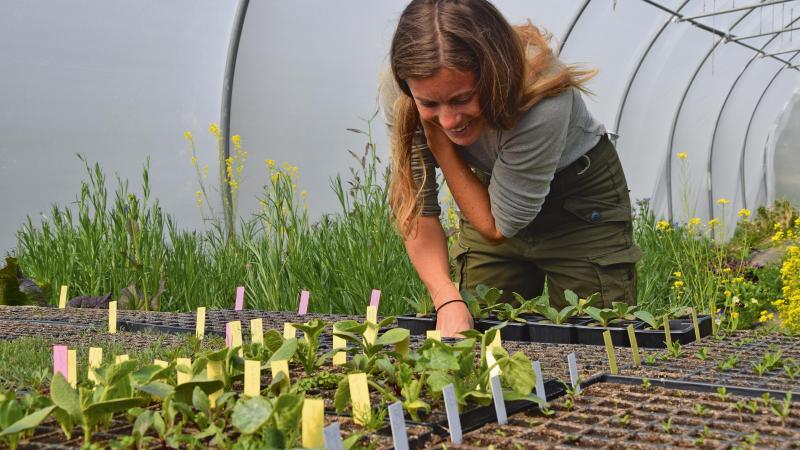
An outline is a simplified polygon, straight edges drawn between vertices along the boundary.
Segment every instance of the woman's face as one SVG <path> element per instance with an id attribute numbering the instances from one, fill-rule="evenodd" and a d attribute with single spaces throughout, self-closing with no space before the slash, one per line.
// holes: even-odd
<path id="1" fill-rule="evenodd" d="M 407 81 L 422 120 L 429 122 L 441 128 L 449 139 L 456 145 L 467 146 L 475 142 L 486 127 L 486 123 L 481 113 L 477 89 L 477 75 L 469 70 L 465 71 L 446 68 L 440 68 L 431 76 L 423 78 L 409 78 Z"/>

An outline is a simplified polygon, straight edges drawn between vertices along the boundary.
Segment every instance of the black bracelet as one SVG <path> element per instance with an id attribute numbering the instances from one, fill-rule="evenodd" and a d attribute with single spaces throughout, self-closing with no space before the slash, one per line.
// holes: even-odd
<path id="1" fill-rule="evenodd" d="M 453 299 L 455 300 L 450 300 L 445 302 L 435 309 L 436 313 L 438 314 L 440 310 L 449 304 L 456 302 L 459 302 L 464 303 L 465 307 L 468 304 L 462 299 Z"/>

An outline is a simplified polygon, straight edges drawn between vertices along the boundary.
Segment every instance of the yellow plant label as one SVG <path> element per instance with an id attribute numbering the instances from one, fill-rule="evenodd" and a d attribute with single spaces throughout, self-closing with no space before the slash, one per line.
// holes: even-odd
<path id="1" fill-rule="evenodd" d="M 222 361 L 208 361 L 206 366 L 207 374 L 208 379 L 213 380 L 224 380 L 224 369 Z M 223 389 L 221 389 L 209 395 L 209 400 L 212 407 L 216 407 L 216 400 L 220 397 L 223 392 Z"/>
<path id="2" fill-rule="evenodd" d="M 357 424 L 364 425 L 369 422 L 371 415 L 371 408 L 367 378 L 365 373 L 356 373 L 352 374 L 348 374 L 348 381 L 352 405 L 353 419 Z"/>
<path id="3" fill-rule="evenodd" d="M 67 360 L 68 363 L 67 368 L 67 380 L 72 387 L 75 388 L 77 384 L 77 373 L 76 350 L 72 349 L 68 349 Z"/>
<path id="4" fill-rule="evenodd" d="M 117 330 L 117 301 L 110 301 L 108 305 L 108 330 L 110 334 L 115 334 Z"/>
<path id="5" fill-rule="evenodd" d="M 696 310 L 693 308 L 689 308 L 691 315 L 693 323 L 694 331 L 696 340 L 698 343 L 701 339 L 701 336 L 699 327 L 698 316 Z"/>
<path id="6" fill-rule="evenodd" d="M 603 337 L 605 345 L 608 358 L 610 371 L 612 375 L 618 374 L 618 370 L 616 356 L 610 332 L 609 330 L 603 332 Z"/>
<path id="7" fill-rule="evenodd" d="M 302 447 L 309 449 L 324 448 L 323 430 L 324 424 L 324 401 L 320 399 L 305 398 L 302 410 Z"/>
<path id="8" fill-rule="evenodd" d="M 489 348 L 498 347 L 502 347 L 502 343 L 501 334 L 499 330 L 496 333 L 494 338 L 492 342 L 487 345 L 487 349 Z"/>
<path id="9" fill-rule="evenodd" d="M 296 328 L 291 323 L 287 322 L 284 325 L 283 335 L 284 339 L 287 339 L 296 338 Z"/>
<path id="10" fill-rule="evenodd" d="M 230 321 L 231 339 L 231 348 L 239 348 L 238 353 L 240 357 L 244 356 L 242 347 L 243 343 L 241 321 Z"/>
<path id="11" fill-rule="evenodd" d="M 290 384 L 288 361 L 286 360 L 280 360 L 276 361 L 271 361 L 270 365 L 273 379 L 275 379 L 279 373 L 283 373 L 285 378 L 284 383 Z"/>
<path id="12" fill-rule="evenodd" d="M 66 285 L 62 285 L 60 291 L 59 304 L 59 308 L 61 309 L 66 309 L 68 290 L 68 286 Z"/>
<path id="13" fill-rule="evenodd" d="M 250 396 L 252 397 L 260 395 L 261 391 L 261 387 L 260 383 L 261 377 L 261 362 L 257 360 L 245 360 L 244 385 L 244 395 Z"/>
<path id="14" fill-rule="evenodd" d="M 395 351 L 399 354 L 404 358 L 408 356 L 409 348 L 410 344 L 409 339 L 408 337 L 403 340 L 399 342 L 395 345 Z"/>
<path id="15" fill-rule="evenodd" d="M 115 358 L 115 364 L 119 364 L 123 362 L 125 362 L 129 360 L 129 355 L 127 354 L 123 354 L 121 355 L 117 355 Z"/>
<path id="16" fill-rule="evenodd" d="M 364 333 L 364 338 L 370 345 L 374 344 L 377 337 L 378 330 L 377 325 L 378 320 L 377 317 L 378 310 L 377 306 L 368 306 L 366 314 L 366 321 L 368 326 Z"/>
<path id="17" fill-rule="evenodd" d="M 441 342 L 441 334 L 440 330 L 427 330 L 426 334 L 427 338 Z"/>
<path id="18" fill-rule="evenodd" d="M 158 366 L 162 368 L 167 368 L 169 364 L 165 361 L 157 359 L 154 359 L 153 364 Z"/>
<path id="19" fill-rule="evenodd" d="M 496 358 L 494 356 L 492 351 L 494 347 L 489 345 L 486 350 L 486 359 L 487 367 L 490 367 L 490 378 L 497 375 L 501 375 L 501 370 L 499 366 L 496 362 Z"/>
<path id="20" fill-rule="evenodd" d="M 184 372 L 176 368 L 177 384 L 181 384 L 190 381 L 192 376 L 190 372 Z M 190 358 L 176 358 L 176 366 L 186 366 L 191 371 L 192 362 Z"/>
<path id="21" fill-rule="evenodd" d="M 665 342 L 669 348 L 672 344 L 671 333 L 670 329 L 670 325 L 668 316 L 664 315 L 664 322 Z"/>
<path id="22" fill-rule="evenodd" d="M 263 345 L 263 320 L 260 318 L 250 320 L 251 343 L 257 343 Z"/>
<path id="23" fill-rule="evenodd" d="M 332 359 L 332 364 L 335 366 L 342 365 L 346 364 L 347 353 L 343 351 L 340 351 L 335 353 Z M 333 335 L 333 349 L 347 349 L 346 339 Z"/>
<path id="24" fill-rule="evenodd" d="M 202 340 L 204 337 L 205 327 L 206 311 L 206 307 L 198 307 L 196 313 L 196 338 Z"/>
<path id="25" fill-rule="evenodd" d="M 629 324 L 627 328 L 630 343 L 630 347 L 632 352 L 632 356 L 636 367 L 641 366 L 641 361 L 637 338 L 636 337 L 634 328 L 632 324 Z"/>
<path id="26" fill-rule="evenodd" d="M 97 378 L 94 369 L 98 368 L 102 365 L 103 353 L 103 349 L 98 347 L 90 347 L 88 357 L 88 366 L 87 378 L 91 381 L 95 383 L 97 382 Z"/>

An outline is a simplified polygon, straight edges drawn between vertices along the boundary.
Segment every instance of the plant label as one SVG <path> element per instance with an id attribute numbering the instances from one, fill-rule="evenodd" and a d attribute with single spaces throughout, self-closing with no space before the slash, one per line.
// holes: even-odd
<path id="1" fill-rule="evenodd" d="M 198 307 L 196 313 L 196 338 L 202 340 L 204 337 L 205 326 L 206 312 L 206 307 Z"/>
<path id="2" fill-rule="evenodd" d="M 206 366 L 207 376 L 209 380 L 224 380 L 224 367 L 222 361 L 208 361 Z M 212 407 L 215 407 L 217 399 L 223 394 L 223 388 L 213 393 L 209 394 L 209 400 Z"/>
<path id="3" fill-rule="evenodd" d="M 377 313 L 378 309 L 376 305 L 367 307 L 366 319 L 368 326 L 364 333 L 364 338 L 369 345 L 374 345 L 377 335 L 378 331 L 377 326 L 378 321 L 377 317 L 378 317 Z"/>
<path id="4" fill-rule="evenodd" d="M 666 343 L 667 347 L 671 347 L 672 345 L 671 333 L 670 328 L 669 317 L 665 315 L 664 318 L 665 345 Z"/>
<path id="5" fill-rule="evenodd" d="M 695 309 L 690 307 L 689 309 L 691 314 L 693 325 L 696 341 L 697 342 L 701 341 L 701 336 L 699 326 L 698 318 L 697 313 Z"/>
<path id="6" fill-rule="evenodd" d="M 191 373 L 191 369 L 192 363 L 190 358 L 176 358 L 176 368 L 177 384 L 181 384 L 190 381 L 192 376 Z M 181 366 L 185 366 L 188 371 L 186 372 L 181 370 Z"/>
<path id="7" fill-rule="evenodd" d="M 260 395 L 261 389 L 260 383 L 261 377 L 261 362 L 257 360 L 245 360 L 244 365 L 244 386 L 243 391 L 246 396 L 254 397 Z"/>
<path id="8" fill-rule="evenodd" d="M 342 365 L 346 364 L 346 352 L 340 351 L 335 353 L 332 359 L 332 364 L 335 366 Z M 333 338 L 333 349 L 346 349 L 347 345 L 345 339 L 334 335 Z"/>
<path id="9" fill-rule="evenodd" d="M 239 311 L 243 310 L 244 300 L 244 296 L 245 290 L 244 286 L 238 286 L 236 289 L 235 305 L 234 310 Z"/>
<path id="10" fill-rule="evenodd" d="M 87 378 L 94 383 L 98 382 L 94 369 L 98 368 L 102 365 L 103 353 L 103 349 L 99 347 L 90 347 L 88 357 L 88 367 Z"/>
<path id="11" fill-rule="evenodd" d="M 59 308 L 61 309 L 66 309 L 68 290 L 68 286 L 66 285 L 62 285 L 60 291 L 59 304 Z"/>
<path id="12" fill-rule="evenodd" d="M 306 315 L 307 313 L 309 302 L 310 292 L 306 290 L 302 290 L 300 295 L 298 311 L 298 315 Z"/>
<path id="13" fill-rule="evenodd" d="M 343 450 L 343 447 L 341 439 L 340 427 L 338 422 L 335 422 L 330 425 L 324 429 L 324 444 L 326 450 Z"/>
<path id="14" fill-rule="evenodd" d="M 441 334 L 440 330 L 427 330 L 426 334 L 427 338 L 441 342 Z"/>
<path id="15" fill-rule="evenodd" d="M 408 436 L 406 431 L 404 413 L 403 407 L 401 401 L 397 401 L 388 406 L 394 449 L 397 450 L 409 450 Z"/>
<path id="16" fill-rule="evenodd" d="M 243 339 L 242 334 L 241 321 L 233 321 L 228 323 L 229 327 L 230 339 L 230 344 L 229 348 L 239 348 L 238 353 L 240 357 L 243 357 Z"/>
<path id="17" fill-rule="evenodd" d="M 117 330 L 117 301 L 110 301 L 108 305 L 108 332 L 111 334 L 115 334 Z"/>
<path id="18" fill-rule="evenodd" d="M 348 374 L 348 380 L 353 412 L 353 418 L 355 422 L 361 425 L 367 424 L 371 418 L 371 408 L 367 378 L 365 373 L 356 373 L 352 374 Z"/>
<path id="19" fill-rule="evenodd" d="M 580 384 L 579 375 L 577 367 L 576 357 L 574 352 L 569 353 L 567 358 L 568 360 L 569 372 L 572 385 L 576 395 L 580 393 Z"/>
<path id="20" fill-rule="evenodd" d="M 369 304 L 371 307 L 375 307 L 377 311 L 379 306 L 381 294 L 381 291 L 377 289 L 373 289 L 371 293 L 370 304 Z"/>
<path id="21" fill-rule="evenodd" d="M 499 366 L 496 361 L 496 359 L 493 354 L 493 347 L 488 347 L 486 350 L 486 361 L 487 365 L 490 369 L 490 377 L 497 376 L 501 375 L 501 370 Z"/>
<path id="22" fill-rule="evenodd" d="M 65 380 L 68 380 L 68 347 L 64 345 L 53 345 L 53 374 L 61 373 Z"/>
<path id="23" fill-rule="evenodd" d="M 76 350 L 72 349 L 68 349 L 67 354 L 67 380 L 74 389 L 77 385 L 77 371 Z"/>
<path id="24" fill-rule="evenodd" d="M 263 321 L 261 318 L 257 318 L 250 321 L 251 343 L 257 343 L 263 345 Z"/>
<path id="25" fill-rule="evenodd" d="M 442 391 L 446 410 L 451 442 L 455 444 L 460 444 L 462 440 L 462 432 L 460 419 L 457 400 L 456 399 L 454 385 L 449 383 Z"/>
<path id="26" fill-rule="evenodd" d="M 497 330 L 493 339 L 487 346 L 487 350 L 489 348 L 498 347 L 502 347 L 502 343 L 501 334 L 499 330 Z"/>
<path id="27" fill-rule="evenodd" d="M 273 379 L 277 378 L 278 374 L 281 373 L 284 375 L 284 379 L 283 383 L 287 385 L 291 383 L 290 380 L 290 375 L 287 360 L 278 360 L 270 362 L 271 371 Z"/>
<path id="28" fill-rule="evenodd" d="M 636 367 L 641 367 L 641 359 L 637 340 L 634 329 L 632 324 L 629 324 L 627 328 L 628 335 L 633 359 Z"/>
<path id="29" fill-rule="evenodd" d="M 121 355 L 117 355 L 115 358 L 115 364 L 119 364 L 123 362 L 125 362 L 129 360 L 129 355 L 127 354 L 123 354 Z"/>
<path id="30" fill-rule="evenodd" d="M 491 388 L 498 424 L 504 425 L 508 423 L 506 408 L 499 376 L 493 376 L 490 381 L 491 383 Z"/>
<path id="31" fill-rule="evenodd" d="M 603 331 L 603 337 L 605 345 L 608 358 L 609 366 L 611 374 L 616 375 L 618 374 L 617 362 L 614 347 L 612 341 L 611 335 L 609 330 Z"/>
<path id="32" fill-rule="evenodd" d="M 324 399 L 318 399 L 306 398 L 303 403 L 302 412 L 302 422 L 301 426 L 302 432 L 302 443 L 303 447 L 309 449 L 316 448 L 320 448 L 324 446 L 323 430 L 324 424 Z"/>
<path id="33" fill-rule="evenodd" d="M 153 364 L 158 366 L 162 368 L 167 368 L 169 365 L 167 361 L 160 360 L 158 359 L 154 359 Z"/>
<path id="34" fill-rule="evenodd" d="M 537 360 L 532 363 L 535 377 L 535 388 L 537 397 L 541 398 L 546 404 L 547 401 L 547 396 L 544 384 L 544 378 L 542 373 L 541 366 L 540 362 Z M 541 406 L 540 409 L 544 409 Z"/>
<path id="35" fill-rule="evenodd" d="M 284 339 L 289 339 L 296 338 L 296 328 L 291 323 L 287 322 L 284 325 L 283 335 Z"/>

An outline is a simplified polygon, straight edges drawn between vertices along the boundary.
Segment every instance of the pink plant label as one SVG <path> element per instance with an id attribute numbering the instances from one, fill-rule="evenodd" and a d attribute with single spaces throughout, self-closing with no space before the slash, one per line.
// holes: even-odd
<path id="1" fill-rule="evenodd" d="M 61 373 L 66 380 L 68 376 L 68 347 L 64 345 L 53 345 L 53 374 Z"/>
<path id="2" fill-rule="evenodd" d="M 231 348 L 232 342 L 231 323 L 226 323 L 226 328 L 225 343 L 227 348 Z"/>
<path id="3" fill-rule="evenodd" d="M 301 293 L 299 303 L 298 315 L 306 315 L 308 308 L 310 292 L 304 289 Z"/>
<path id="4" fill-rule="evenodd" d="M 243 310 L 244 298 L 244 294 L 245 290 L 244 286 L 238 286 L 236 289 L 235 307 L 234 309 L 238 311 Z"/>
<path id="5" fill-rule="evenodd" d="M 377 308 L 379 305 L 381 293 L 381 291 L 377 289 L 373 289 L 371 294 L 370 305 L 371 306 L 373 306 Z"/>

